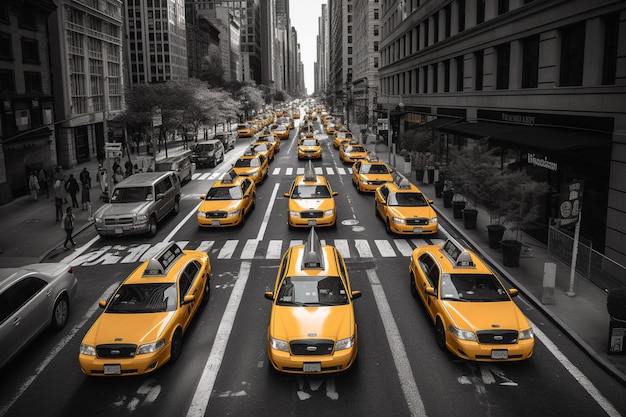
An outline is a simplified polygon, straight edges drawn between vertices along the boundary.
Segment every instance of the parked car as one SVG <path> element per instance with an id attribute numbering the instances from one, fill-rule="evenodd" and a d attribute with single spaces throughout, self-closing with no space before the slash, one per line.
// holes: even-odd
<path id="1" fill-rule="evenodd" d="M 192 148 L 192 159 L 198 166 L 207 165 L 214 167 L 216 166 L 224 160 L 225 147 L 220 139 L 211 139 L 211 140 L 200 142 Z"/>
<path id="2" fill-rule="evenodd" d="M 46 329 L 60 330 L 67 324 L 71 304 L 76 293 L 78 284 L 71 265 L 62 263 L 38 263 L 15 268 L 0 268 L 0 369 L 6 364 L 39 334 Z"/>
<path id="3" fill-rule="evenodd" d="M 224 148 L 224 152 L 227 152 L 233 149 L 234 149 L 235 145 L 236 139 L 235 135 L 231 132 L 222 132 L 224 133 L 219 133 L 215 134 L 214 139 L 220 140 L 222 143 Z"/>
<path id="4" fill-rule="evenodd" d="M 178 214 L 180 209 L 181 187 L 177 176 L 173 171 L 163 172 L 141 173 L 132 175 L 118 183 L 115 187 L 109 202 L 98 209 L 94 214 L 94 224 L 97 231 L 101 236 L 148 233 L 153 237 L 157 232 L 158 222 L 164 218 L 170 213 Z"/>
<path id="5" fill-rule="evenodd" d="M 179 181 L 182 185 L 182 181 L 190 181 L 195 170 L 195 164 L 192 160 L 192 151 L 186 151 L 179 155 L 169 157 L 157 160 L 155 167 L 155 172 L 163 172 L 172 171 L 176 173 Z"/>
<path id="6" fill-rule="evenodd" d="M 85 335 L 80 345 L 78 358 L 82 372 L 90 376 L 117 376 L 140 375 L 154 371 L 168 362 L 176 362 L 182 350 L 183 337 L 189 325 L 196 314 L 203 300 L 208 300 L 210 289 L 211 266 L 208 254 L 201 251 L 183 250 L 173 241 L 152 258 L 145 261 L 127 277 L 108 300 L 100 300 L 99 305 L 104 310 Z"/>

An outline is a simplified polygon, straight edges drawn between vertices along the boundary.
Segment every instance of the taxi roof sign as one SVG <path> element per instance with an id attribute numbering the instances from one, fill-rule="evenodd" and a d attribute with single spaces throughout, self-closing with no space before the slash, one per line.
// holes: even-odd
<path id="1" fill-rule="evenodd" d="M 304 246 L 304 253 L 302 259 L 301 267 L 303 270 L 308 269 L 324 269 L 324 257 L 322 251 L 321 243 L 315 231 L 315 227 L 312 227 Z"/>
<path id="2" fill-rule="evenodd" d="M 142 275 L 143 277 L 152 276 L 165 276 L 167 272 L 177 259 L 184 254 L 182 250 L 175 242 L 170 242 L 165 248 L 150 259 Z"/>
<path id="3" fill-rule="evenodd" d="M 442 247 L 441 251 L 451 262 L 455 267 L 475 267 L 474 263 L 469 252 L 454 239 L 450 236 Z"/>
<path id="4" fill-rule="evenodd" d="M 393 178 L 393 182 L 398 188 L 403 189 L 409 189 L 411 188 L 411 184 L 409 180 L 404 176 L 400 173 L 396 171 L 395 170 L 392 174 Z"/>
<path id="5" fill-rule="evenodd" d="M 221 178 L 221 182 L 224 183 L 233 183 L 234 181 L 238 176 L 237 172 L 233 169 L 230 169 L 230 170 L 224 173 Z"/>
<path id="6" fill-rule="evenodd" d="M 307 165 L 305 167 L 304 173 L 303 177 L 304 181 L 317 181 L 317 176 L 311 160 L 309 160 Z"/>

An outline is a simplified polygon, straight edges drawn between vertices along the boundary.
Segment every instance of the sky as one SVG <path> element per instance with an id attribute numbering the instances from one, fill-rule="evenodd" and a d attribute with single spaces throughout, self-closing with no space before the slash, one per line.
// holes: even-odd
<path id="1" fill-rule="evenodd" d="M 314 91 L 314 64 L 317 59 L 317 52 L 318 20 L 321 15 L 321 4 L 327 4 L 327 0 L 289 0 L 289 10 L 291 25 L 296 29 L 301 52 L 301 58 L 304 68 L 304 77 L 307 94 L 312 94 Z"/>

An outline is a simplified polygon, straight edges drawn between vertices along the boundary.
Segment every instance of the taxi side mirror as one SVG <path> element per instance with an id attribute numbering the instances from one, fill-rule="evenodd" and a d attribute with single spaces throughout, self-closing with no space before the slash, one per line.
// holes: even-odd
<path id="1" fill-rule="evenodd" d="M 520 294 L 519 293 L 517 289 L 513 288 L 509 289 L 509 294 L 511 297 L 515 297 Z"/>
<path id="2" fill-rule="evenodd" d="M 265 298 L 272 301 L 274 300 L 274 297 L 273 292 L 265 292 L 264 295 Z"/>
<path id="3" fill-rule="evenodd" d="M 107 300 L 99 300 L 98 305 L 101 308 L 105 308 L 107 304 Z"/>
<path id="4" fill-rule="evenodd" d="M 200 195 L 200 200 L 205 200 L 206 196 L 207 195 Z"/>
<path id="5" fill-rule="evenodd" d="M 352 291 L 351 294 L 351 299 L 354 300 L 360 298 L 362 295 L 361 291 Z"/>
<path id="6" fill-rule="evenodd" d="M 433 287 L 427 286 L 425 288 L 425 293 L 431 296 L 435 296 L 435 289 Z"/>
<path id="7" fill-rule="evenodd" d="M 185 296 L 183 301 L 183 305 L 192 303 L 194 302 L 196 298 L 195 295 L 191 294 L 189 294 Z"/>
<path id="8" fill-rule="evenodd" d="M 339 195 L 339 192 L 335 191 L 333 191 L 332 195 L 335 196 Z"/>
<path id="9" fill-rule="evenodd" d="M 434 205 L 434 202 L 431 198 L 430 200 L 429 198 L 428 203 L 432 205 L 433 203 Z"/>
<path id="10" fill-rule="evenodd" d="M 289 193 L 284 193 L 284 197 L 290 198 L 288 197 L 290 196 Z"/>

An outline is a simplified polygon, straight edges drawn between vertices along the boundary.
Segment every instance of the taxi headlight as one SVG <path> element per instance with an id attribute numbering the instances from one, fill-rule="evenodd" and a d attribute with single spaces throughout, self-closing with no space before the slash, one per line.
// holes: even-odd
<path id="1" fill-rule="evenodd" d="M 287 342 L 282 340 L 277 339 L 270 337 L 270 344 L 271 348 L 276 350 L 288 352 L 289 350 L 289 346 Z"/>
<path id="2" fill-rule="evenodd" d="M 81 343 L 80 346 L 79 353 L 84 355 L 91 356 L 96 356 L 96 352 L 95 347 L 90 345 Z"/>
<path id="3" fill-rule="evenodd" d="M 430 219 L 430 223 L 438 223 L 438 219 L 439 218 L 435 217 Z"/>
<path id="4" fill-rule="evenodd" d="M 348 349 L 354 346 L 354 336 L 350 336 L 350 337 L 344 339 L 338 340 L 335 346 L 336 351 Z"/>
<path id="5" fill-rule="evenodd" d="M 449 324 L 448 329 L 457 339 L 471 341 L 476 341 L 476 336 L 474 332 L 467 330 L 457 328 Z"/>
<path id="6" fill-rule="evenodd" d="M 197 211 L 197 217 L 200 218 L 206 218 L 206 213 L 201 211 Z"/>
<path id="7" fill-rule="evenodd" d="M 324 216 L 332 216 L 334 213 L 334 209 L 329 209 L 331 210 L 325 210 L 324 212 Z"/>
<path id="8" fill-rule="evenodd" d="M 394 217 L 396 216 L 392 217 L 392 221 L 395 223 L 402 224 L 406 224 L 406 220 L 404 218 Z"/>
<path id="9" fill-rule="evenodd" d="M 289 212 L 289 216 L 292 217 L 300 217 L 300 212 L 296 211 L 294 211 L 290 210 Z"/>
<path id="10" fill-rule="evenodd" d="M 519 334 L 519 340 L 523 340 L 532 339 L 534 338 L 534 334 L 532 328 L 521 331 Z"/>
<path id="11" fill-rule="evenodd" d="M 236 210 L 234 210 L 227 213 L 227 216 L 230 217 L 238 216 L 240 212 L 240 210 L 238 209 Z"/>
<path id="12" fill-rule="evenodd" d="M 146 354 L 155 352 L 162 348 L 165 344 L 165 340 L 161 338 L 161 340 L 155 342 L 144 344 L 140 346 L 139 347 L 137 351 L 137 355 L 142 354 Z"/>
<path id="13" fill-rule="evenodd" d="M 254 172 L 253 172 L 249 175 L 252 177 L 258 177 L 260 175 L 260 171 L 256 171 Z"/>

